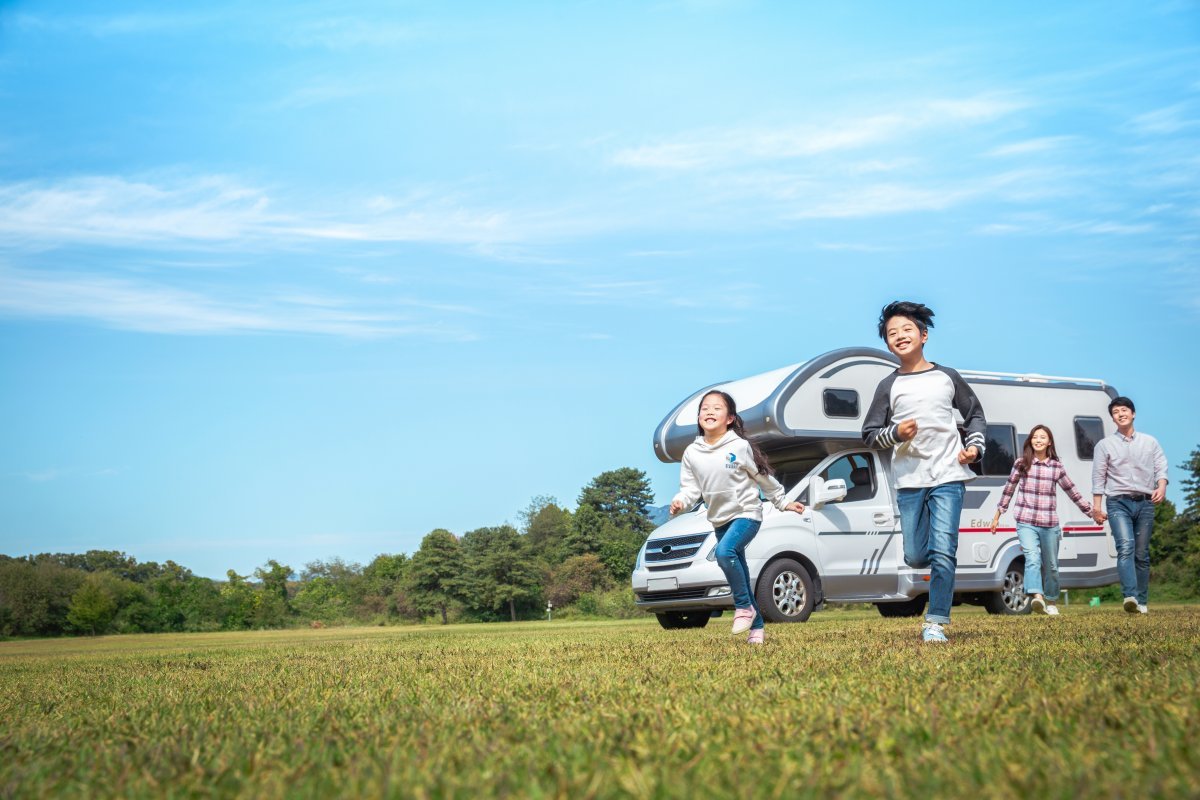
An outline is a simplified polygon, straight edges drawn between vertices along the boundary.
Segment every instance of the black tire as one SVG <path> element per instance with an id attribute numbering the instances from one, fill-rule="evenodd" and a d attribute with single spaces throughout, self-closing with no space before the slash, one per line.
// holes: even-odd
<path id="1" fill-rule="evenodd" d="M 876 603 L 879 613 L 885 618 L 909 618 L 921 615 L 926 608 L 928 596 L 923 594 L 905 601 L 898 602 Z"/>
<path id="2" fill-rule="evenodd" d="M 694 611 L 678 611 L 662 612 L 655 614 L 662 628 L 669 629 L 703 628 L 708 624 L 711 614 L 709 610 L 698 610 Z"/>
<path id="3" fill-rule="evenodd" d="M 770 563 L 759 576 L 755 598 L 764 618 L 772 622 L 804 622 L 810 617 L 815 605 L 815 589 L 813 580 L 807 569 L 795 560 L 784 558 Z"/>
<path id="4" fill-rule="evenodd" d="M 1004 615 L 1028 615 L 1031 611 L 1031 598 L 1024 592 L 1024 559 L 1016 559 L 1005 571 L 1003 589 L 985 594 L 984 607 L 989 614 Z"/>

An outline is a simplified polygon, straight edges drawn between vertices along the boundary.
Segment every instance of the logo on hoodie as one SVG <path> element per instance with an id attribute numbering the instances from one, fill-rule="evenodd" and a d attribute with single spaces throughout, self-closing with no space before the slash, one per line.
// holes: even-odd
<path id="1" fill-rule="evenodd" d="M 736 454 L 731 452 L 726 455 L 727 457 L 728 463 L 725 464 L 726 469 L 737 469 L 736 458 Z"/>

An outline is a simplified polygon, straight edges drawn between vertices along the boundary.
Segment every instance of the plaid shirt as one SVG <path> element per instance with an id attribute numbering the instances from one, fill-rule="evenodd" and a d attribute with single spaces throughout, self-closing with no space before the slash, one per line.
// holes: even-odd
<path id="1" fill-rule="evenodd" d="M 1006 513 L 1014 491 L 1020 482 L 1020 489 L 1017 493 L 1014 514 L 1016 522 L 1039 527 L 1053 527 L 1058 525 L 1056 488 L 1059 484 L 1086 516 L 1091 516 L 1092 510 L 1066 472 L 1061 462 L 1057 460 L 1035 460 L 1023 480 L 1019 467 L 1021 462 L 1019 458 L 1014 465 L 1004 489 L 999 506 L 1000 514 Z"/>

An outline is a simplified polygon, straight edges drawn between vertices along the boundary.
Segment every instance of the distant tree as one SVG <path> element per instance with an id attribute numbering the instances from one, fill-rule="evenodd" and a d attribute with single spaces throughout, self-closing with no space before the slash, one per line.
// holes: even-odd
<path id="1" fill-rule="evenodd" d="M 654 527 L 647 514 L 647 508 L 654 500 L 645 471 L 625 467 L 604 472 L 597 476 L 582 490 L 578 500 L 580 508 L 586 505 L 592 507 L 603 517 L 617 526 L 645 534 L 649 533 Z"/>
<path id="2" fill-rule="evenodd" d="M 534 511 L 532 502 L 530 509 L 531 513 L 525 526 L 525 538 L 533 556 L 547 565 L 558 564 L 568 556 L 567 542 L 571 534 L 573 522 L 573 516 L 570 511 L 560 508 L 552 498 L 546 498 L 546 502 Z"/>
<path id="3" fill-rule="evenodd" d="M 616 581 L 626 583 L 630 580 L 636 562 L 637 554 L 646 538 L 645 532 L 618 527 L 610 524 L 603 529 L 599 554 L 600 558 Z"/>
<path id="4" fill-rule="evenodd" d="M 63 633 L 69 626 L 67 615 L 72 597 L 87 576 L 83 571 L 65 567 L 54 561 L 23 559 L 10 560 L 0 565 L 0 633 L 7 635 L 53 635 Z"/>
<path id="5" fill-rule="evenodd" d="M 227 570 L 227 582 L 222 587 L 220 591 L 222 606 L 222 627 L 227 630 L 240 630 L 250 628 L 254 623 L 256 601 L 254 588 L 248 583 L 245 576 L 238 575 L 234 570 Z"/>
<path id="6" fill-rule="evenodd" d="M 437 612 L 441 615 L 442 624 L 448 624 L 448 609 L 457 602 L 459 585 L 463 579 L 464 565 L 463 556 L 459 540 L 446 529 L 435 529 L 424 537 L 418 550 L 411 559 L 406 580 L 408 593 L 415 608 L 428 613 Z"/>
<path id="7" fill-rule="evenodd" d="M 255 575 L 261 583 L 263 592 L 278 598 L 283 602 L 285 609 L 288 601 L 288 582 L 292 579 L 294 572 L 290 566 L 283 565 L 271 558 L 262 566 L 255 570 Z"/>
<path id="8" fill-rule="evenodd" d="M 105 632 L 115 616 L 118 608 L 116 599 L 100 577 L 95 574 L 90 574 L 72 596 L 67 616 L 68 623 L 77 630 L 88 632 L 92 635 Z"/>
<path id="9" fill-rule="evenodd" d="M 405 581 L 411 562 L 408 556 L 402 553 L 395 555 L 380 554 L 362 570 L 363 595 L 361 600 L 363 612 L 372 614 L 398 615 L 402 617 L 412 617 L 415 611 L 406 593 Z"/>
<path id="10" fill-rule="evenodd" d="M 606 525 L 611 525 L 600 512 L 590 505 L 581 504 L 572 517 L 572 524 L 565 537 L 562 548 L 568 556 L 574 556 L 599 553 L 604 542 Z"/>
<path id="11" fill-rule="evenodd" d="M 352 608 L 343 590 L 333 578 L 323 575 L 319 575 L 303 582 L 293 601 L 294 608 L 306 618 L 326 622 L 340 621 L 350 616 Z"/>
<path id="12" fill-rule="evenodd" d="M 599 590 L 606 590 L 612 586 L 612 580 L 604 563 L 594 554 L 587 554 L 568 558 L 561 564 L 551 569 L 547 578 L 546 598 L 556 606 L 561 607 L 574 602 L 583 594 Z"/>
<path id="13" fill-rule="evenodd" d="M 517 531 L 509 525 L 477 529 L 464 535 L 462 545 L 465 564 L 465 581 L 459 584 L 460 596 L 476 608 L 489 608 L 495 612 L 507 604 L 512 622 L 516 620 L 516 607 L 518 602 L 531 599 L 539 594 L 541 578 L 540 571 Z"/>

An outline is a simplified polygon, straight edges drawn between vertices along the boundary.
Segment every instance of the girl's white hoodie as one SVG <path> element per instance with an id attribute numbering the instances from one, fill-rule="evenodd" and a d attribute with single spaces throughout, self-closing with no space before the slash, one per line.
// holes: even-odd
<path id="1" fill-rule="evenodd" d="M 771 476 L 760 472 L 755 463 L 750 444 L 730 429 L 717 443 L 709 445 L 701 435 L 685 450 L 681 465 L 680 491 L 674 499 L 680 502 L 686 510 L 702 499 L 707 505 L 707 517 L 715 528 L 738 518 L 762 520 L 762 502 L 759 495 L 759 489 L 774 506 L 782 511 L 787 507 L 784 487 Z"/>

